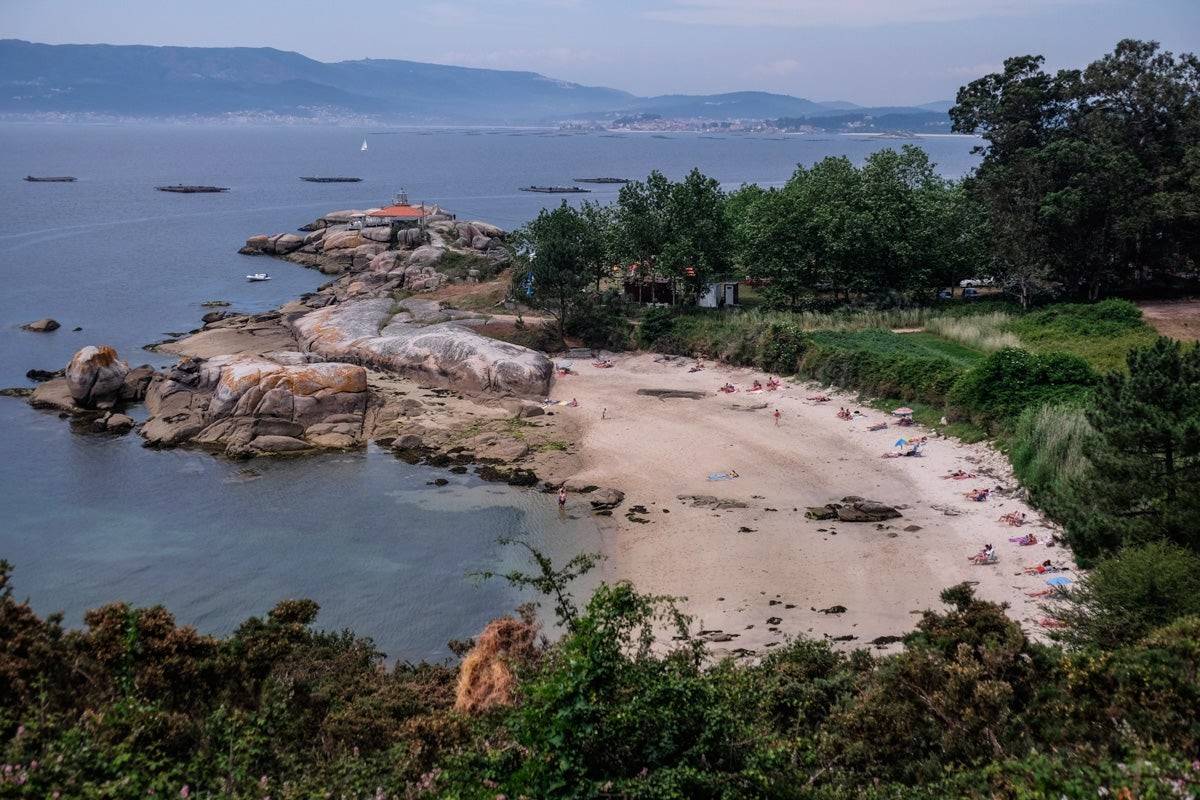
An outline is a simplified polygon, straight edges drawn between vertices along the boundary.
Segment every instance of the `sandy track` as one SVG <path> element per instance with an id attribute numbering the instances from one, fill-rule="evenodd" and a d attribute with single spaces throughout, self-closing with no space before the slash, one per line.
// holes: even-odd
<path id="1" fill-rule="evenodd" d="M 580 451 L 583 467 L 571 482 L 617 487 L 628 496 L 612 517 L 608 569 L 646 591 L 688 597 L 685 606 L 703 629 L 739 634 L 718 647 L 759 651 L 793 634 L 855 636 L 854 645 L 911 630 L 918 610 L 937 606 L 939 590 L 964 580 L 978 581 L 979 596 L 1011 604 L 1011 614 L 1034 631 L 1038 604 L 1024 592 L 1046 587 L 1043 578 L 1018 574 L 1022 567 L 1050 558 L 1069 562 L 1069 551 L 1044 546 L 1020 547 L 1007 538 L 1032 529 L 1044 542 L 1051 533 L 1037 523 L 1038 515 L 1019 500 L 999 497 L 980 503 L 965 500 L 963 493 L 972 487 L 1016 487 L 1004 457 L 985 446 L 932 437 L 924 458 L 882 459 L 898 437 L 930 433 L 917 427 L 868 432 L 867 426 L 886 418 L 870 409 L 850 423 L 835 418 L 841 396 L 821 405 L 805 400 L 814 389 L 788 382 L 776 393 L 719 395 L 715 389 L 727 380 L 743 388 L 764 374 L 720 367 L 689 374 L 689 360 L 663 364 L 647 354 L 615 357 L 616 367 L 602 370 L 576 359 L 577 374 L 556 380 L 554 399 L 578 399 L 580 407 L 556 409 L 582 428 Z M 823 504 L 850 493 L 910 507 L 880 530 L 875 523 L 818 522 L 804 518 L 805 506 Z M 713 495 L 747 503 L 745 509 L 696 508 L 677 495 Z M 704 399 L 661 399 L 635 394 L 640 387 L 705 391 Z M 965 559 L 990 540 L 1002 558 L 998 567 L 973 567 Z M 1019 530 L 998 523 L 999 515 L 1014 510 L 1025 511 L 1033 523 Z M 979 480 L 954 481 L 940 477 L 957 468 L 979 473 Z M 733 481 L 707 481 L 707 475 L 732 468 L 741 475 Z M 644 524 L 627 519 L 630 506 L 645 505 Z M 827 615 L 813 609 L 846 606 L 845 614 Z M 762 403 L 769 408 L 751 411 L 732 408 Z M 783 416 L 777 428 L 771 415 L 777 407 Z M 959 512 L 951 517 L 933 505 Z"/>
<path id="2" fill-rule="evenodd" d="M 1161 334 L 1185 341 L 1195 341 L 1200 339 L 1200 300 L 1194 299 L 1144 302 L 1138 304 L 1145 320 Z"/>

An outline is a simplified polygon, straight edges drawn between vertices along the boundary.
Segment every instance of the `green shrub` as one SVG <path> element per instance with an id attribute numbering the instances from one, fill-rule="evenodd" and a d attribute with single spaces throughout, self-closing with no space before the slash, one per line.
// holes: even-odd
<path id="1" fill-rule="evenodd" d="M 1113 557 L 1103 560 L 1091 571 L 1085 574 L 1071 592 L 1068 601 L 1054 612 L 1069 626 L 1055 635 L 1075 646 L 1090 646 L 1108 650 L 1136 642 L 1156 628 L 1185 616 L 1200 615 L 1200 555 L 1182 547 L 1160 542 L 1136 547 L 1127 547 Z"/>
<path id="2" fill-rule="evenodd" d="M 674 309 L 667 307 L 655 307 L 647 310 L 643 315 L 637 331 L 637 343 L 644 348 L 654 348 L 659 341 L 670 335 L 673 331 L 677 314 Z"/>
<path id="3" fill-rule="evenodd" d="M 1070 506 L 1068 498 L 1072 487 L 1092 467 L 1084 451 L 1089 438 L 1094 432 L 1087 420 L 1085 409 L 1079 405 L 1056 404 L 1028 407 L 1019 416 L 1009 443 L 1009 457 L 1016 475 L 1035 503 L 1053 517 L 1061 518 Z"/>
<path id="4" fill-rule="evenodd" d="M 592 296 L 588 301 L 577 304 L 565 327 L 568 334 L 582 340 L 587 347 L 615 350 L 623 350 L 630 346 L 632 337 L 631 326 L 628 320 L 628 311 L 625 300 L 618 294 L 611 291 Z"/>
<path id="5" fill-rule="evenodd" d="M 1132 349 L 1152 344 L 1156 336 L 1154 330 L 1145 323 L 1137 306 L 1126 300 L 1110 299 L 1098 303 L 1086 304 L 1056 304 L 1015 318 L 1006 328 L 1018 336 L 1023 346 L 1036 353 L 1064 352 L 1076 355 L 1086 360 L 1097 370 L 1123 369 L 1126 356 Z"/>
<path id="6" fill-rule="evenodd" d="M 808 342 L 806 334 L 796 325 L 777 321 L 767 322 L 757 337 L 755 353 L 752 359 L 754 365 L 765 371 L 789 374 L 797 371 Z"/>
<path id="7" fill-rule="evenodd" d="M 1012 425 L 1022 411 L 1027 408 L 1049 403 L 1079 402 L 1098 382 L 1099 377 L 1081 357 L 1058 353 L 1038 355 L 1014 348 L 1005 348 L 989 355 L 986 359 L 963 374 L 952 386 L 947 398 L 952 414 L 969 419 L 979 425 L 995 429 Z"/>

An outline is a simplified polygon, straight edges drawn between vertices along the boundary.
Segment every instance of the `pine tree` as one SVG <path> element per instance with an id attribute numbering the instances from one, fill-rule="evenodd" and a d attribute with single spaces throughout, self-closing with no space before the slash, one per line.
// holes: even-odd
<path id="1" fill-rule="evenodd" d="M 1078 554 L 1088 557 L 1132 543 L 1165 539 L 1200 551 L 1200 349 L 1162 336 L 1154 345 L 1131 352 L 1128 358 L 1129 373 L 1111 372 L 1098 389 L 1087 418 L 1096 432 L 1085 450 L 1094 468 L 1073 487 L 1074 511 L 1067 532 Z"/>

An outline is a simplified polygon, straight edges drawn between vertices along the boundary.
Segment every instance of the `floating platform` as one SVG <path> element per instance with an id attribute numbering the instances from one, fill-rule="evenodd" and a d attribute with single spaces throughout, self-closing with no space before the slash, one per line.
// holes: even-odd
<path id="1" fill-rule="evenodd" d="M 574 178 L 573 180 L 577 183 L 602 184 L 626 184 L 631 183 L 630 179 L 611 177 L 593 177 L 591 178 Z"/>
<path id="2" fill-rule="evenodd" d="M 223 187 L 200 185 L 183 185 L 162 186 L 154 187 L 159 191 L 177 193 L 218 193 L 230 191 L 228 187 Z"/>
<path id="3" fill-rule="evenodd" d="M 49 176 L 41 177 L 28 175 L 23 179 L 28 182 L 75 182 L 77 179 L 73 176 Z"/>
<path id="4" fill-rule="evenodd" d="M 519 191 L 543 193 L 589 193 L 590 190 L 572 186 L 530 186 L 528 187 L 521 187 Z"/>
<path id="5" fill-rule="evenodd" d="M 318 183 L 352 183 L 361 182 L 363 178 L 355 177 L 343 177 L 339 176 L 333 177 L 301 176 L 300 178 L 302 181 Z"/>

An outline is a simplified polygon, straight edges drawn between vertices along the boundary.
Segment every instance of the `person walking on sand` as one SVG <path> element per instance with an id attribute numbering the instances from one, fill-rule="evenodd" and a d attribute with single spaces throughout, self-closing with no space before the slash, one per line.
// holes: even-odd
<path id="1" fill-rule="evenodd" d="M 565 486 L 561 486 L 557 495 L 557 502 L 560 510 L 564 510 L 565 508 L 567 497 Z"/>
<path id="2" fill-rule="evenodd" d="M 601 419 L 604 420 L 606 419 L 606 411 L 607 411 L 606 407 L 602 408 L 602 412 Z"/>
<path id="3" fill-rule="evenodd" d="M 773 413 L 774 422 L 775 426 L 779 426 L 781 417 L 781 412 L 777 407 Z"/>

